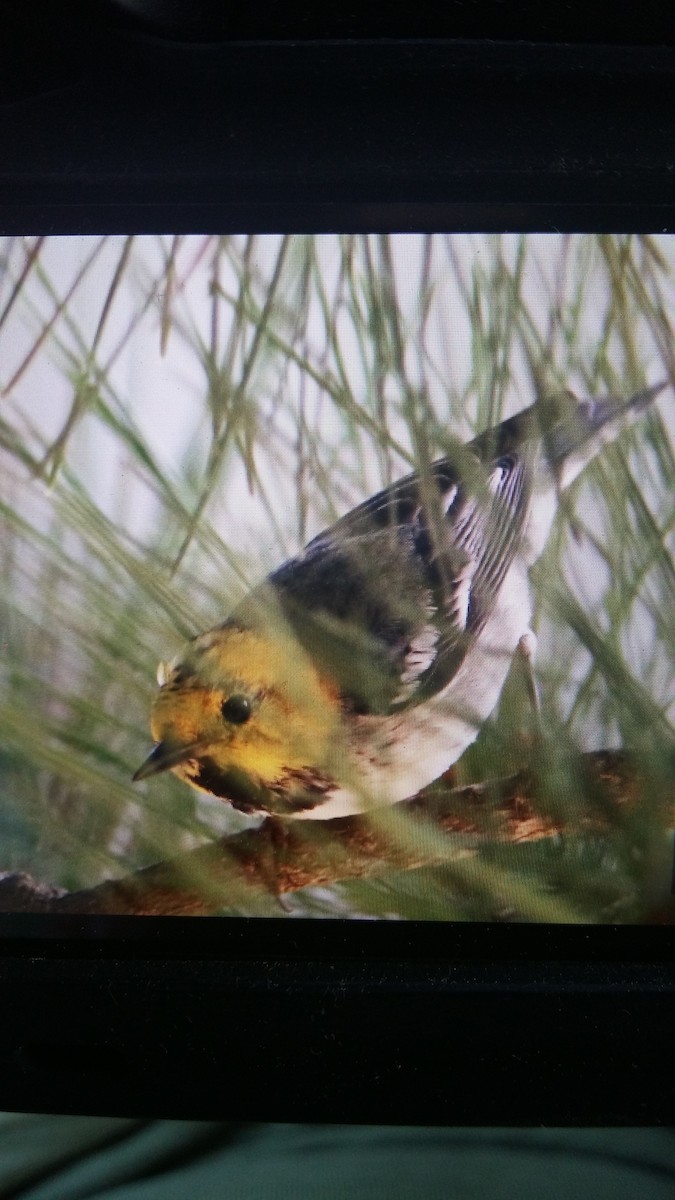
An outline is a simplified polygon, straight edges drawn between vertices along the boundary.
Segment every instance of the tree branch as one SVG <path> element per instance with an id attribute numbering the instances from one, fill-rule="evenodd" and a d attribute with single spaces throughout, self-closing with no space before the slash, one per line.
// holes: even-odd
<path id="1" fill-rule="evenodd" d="M 207 844 L 175 858 L 85 890 L 65 894 L 17 873 L 0 877 L 0 911 L 11 912 L 165 916 L 213 915 L 227 907 L 250 904 L 253 894 L 276 895 L 357 878 L 372 878 L 390 871 L 442 865 L 484 844 L 530 842 L 566 834 L 608 834 L 643 803 L 645 786 L 630 755 L 623 751 L 598 751 L 582 756 L 563 777 L 568 793 L 574 776 L 581 784 L 574 796 L 555 796 L 550 787 L 526 770 L 504 779 L 454 789 L 438 784 L 411 800 L 366 816 L 324 821 L 266 821 L 260 826 Z M 673 825 L 675 805 L 671 794 L 662 802 L 664 827 Z"/>

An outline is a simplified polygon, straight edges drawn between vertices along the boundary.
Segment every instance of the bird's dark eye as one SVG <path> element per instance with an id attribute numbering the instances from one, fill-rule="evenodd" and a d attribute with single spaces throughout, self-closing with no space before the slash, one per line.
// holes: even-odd
<path id="1" fill-rule="evenodd" d="M 221 713 L 223 718 L 229 722 L 236 725 L 244 724 L 249 719 L 252 714 L 252 708 L 250 700 L 245 696 L 241 694 L 234 694 L 221 703 Z"/>

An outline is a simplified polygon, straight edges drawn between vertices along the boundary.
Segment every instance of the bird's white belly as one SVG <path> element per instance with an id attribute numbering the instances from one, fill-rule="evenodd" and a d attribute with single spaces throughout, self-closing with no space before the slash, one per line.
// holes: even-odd
<path id="1" fill-rule="evenodd" d="M 517 559 L 498 595 L 492 614 L 448 686 L 429 700 L 391 716 L 358 718 L 350 745 L 344 748 L 345 770 L 339 786 L 326 801 L 315 808 L 297 815 L 304 819 L 326 819 L 353 814 L 408 798 L 443 774 L 476 738 L 483 723 L 496 707 L 515 652 L 522 637 L 528 630 L 531 618 L 531 604 L 526 565 Z"/>

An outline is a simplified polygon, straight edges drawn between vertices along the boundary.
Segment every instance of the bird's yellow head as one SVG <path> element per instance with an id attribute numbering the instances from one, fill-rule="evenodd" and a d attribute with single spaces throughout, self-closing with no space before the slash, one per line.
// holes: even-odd
<path id="1" fill-rule="evenodd" d="M 340 699 L 334 687 L 321 677 L 289 633 L 278 631 L 273 637 L 231 622 L 193 639 L 182 656 L 159 671 L 160 688 L 151 713 L 151 731 L 157 745 L 133 778 L 137 780 L 170 769 L 192 786 L 227 800 L 244 811 L 288 812 L 295 811 L 329 786 L 328 764 L 341 723 Z"/>

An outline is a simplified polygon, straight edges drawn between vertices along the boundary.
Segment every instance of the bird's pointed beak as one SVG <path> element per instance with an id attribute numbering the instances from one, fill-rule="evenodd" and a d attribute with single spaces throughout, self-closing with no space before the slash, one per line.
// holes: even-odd
<path id="1" fill-rule="evenodd" d="M 138 782 L 153 775 L 161 773 L 171 769 L 188 759 L 197 757 L 204 748 L 204 743 L 195 743 L 185 746 L 179 746 L 165 742 L 160 742 L 154 748 L 132 777 L 132 782 Z"/>

